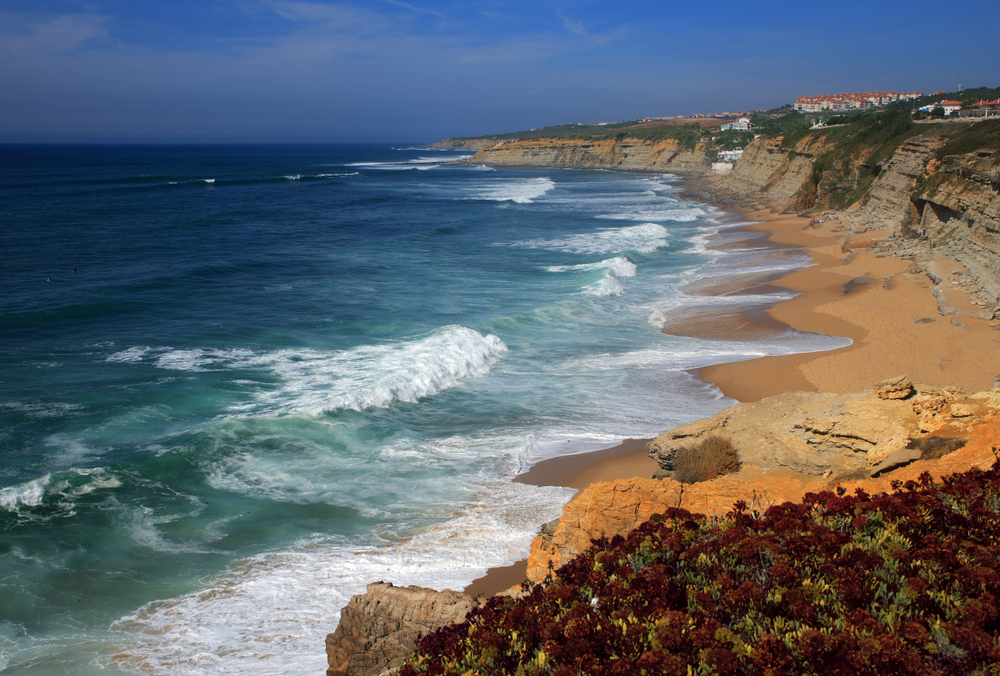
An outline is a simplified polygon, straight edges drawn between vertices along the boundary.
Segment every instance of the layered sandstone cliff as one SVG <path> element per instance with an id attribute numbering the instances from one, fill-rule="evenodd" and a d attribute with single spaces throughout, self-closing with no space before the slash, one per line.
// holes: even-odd
<path id="1" fill-rule="evenodd" d="M 783 147 L 781 138 L 759 138 L 747 147 L 729 175 L 715 187 L 717 191 L 739 196 L 764 197 L 771 200 L 784 202 L 796 198 L 811 179 L 815 161 L 832 146 L 817 135 L 811 135 L 789 148 Z"/>
<path id="2" fill-rule="evenodd" d="M 578 169 L 612 169 L 622 171 L 653 172 L 661 171 L 684 175 L 701 174 L 710 171 L 711 165 L 704 144 L 698 144 L 691 150 L 675 140 L 648 141 L 626 138 L 620 140 L 540 139 L 506 142 L 484 147 L 467 163 L 491 166 L 520 167 L 544 167 Z"/>

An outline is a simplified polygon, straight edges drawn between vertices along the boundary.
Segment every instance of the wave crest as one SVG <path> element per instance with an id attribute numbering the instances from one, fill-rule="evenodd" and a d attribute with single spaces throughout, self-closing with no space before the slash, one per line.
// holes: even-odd
<path id="1" fill-rule="evenodd" d="M 516 247 L 586 254 L 596 254 L 619 253 L 627 251 L 633 251 L 641 253 L 649 253 L 668 245 L 667 230 L 664 226 L 654 223 L 644 223 L 640 225 L 596 231 L 592 233 L 580 234 L 552 240 L 541 239 L 525 240 L 512 243 Z"/>
<path id="2" fill-rule="evenodd" d="M 365 345 L 341 351 L 325 351 L 310 349 L 289 349 L 258 353 L 245 349 L 192 348 L 188 349 L 134 347 L 108 356 L 107 361 L 147 363 L 161 369 L 191 372 L 238 369 L 268 369 L 282 380 L 277 388 L 257 393 L 254 401 L 234 407 L 238 413 L 318 416 L 328 412 L 346 409 L 360 411 L 371 408 L 385 408 L 397 402 L 412 403 L 457 385 L 462 379 L 486 374 L 508 348 L 499 337 L 460 326 L 447 326 L 414 340 L 404 340 L 378 345 Z"/>

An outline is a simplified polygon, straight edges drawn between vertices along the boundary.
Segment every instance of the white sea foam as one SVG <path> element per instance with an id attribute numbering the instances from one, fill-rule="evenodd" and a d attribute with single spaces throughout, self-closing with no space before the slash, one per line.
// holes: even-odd
<path id="1" fill-rule="evenodd" d="M 203 179 L 204 182 L 208 184 L 214 184 L 216 180 L 215 178 L 211 178 L 209 179 Z"/>
<path id="2" fill-rule="evenodd" d="M 282 385 L 275 390 L 258 394 L 256 402 L 245 411 L 272 414 L 316 415 L 341 409 L 362 410 L 375 407 L 387 407 L 398 402 L 414 402 L 459 384 L 462 379 L 486 374 L 508 348 L 495 334 L 484 335 L 462 326 L 448 326 L 417 339 L 378 345 L 366 345 L 339 352 L 325 352 L 310 350 L 281 350 L 234 361 L 230 366 L 242 368 L 267 368 L 282 377 Z"/>
<path id="3" fill-rule="evenodd" d="M 594 263 L 559 266 L 550 266 L 545 269 L 552 272 L 577 271 L 590 271 L 594 270 L 605 269 L 620 277 L 631 277 L 635 276 L 637 269 L 636 265 L 623 256 L 619 256 Z"/>
<path id="4" fill-rule="evenodd" d="M 438 589 L 460 589 L 491 567 L 512 563 L 526 554 L 528 546 L 541 524 L 557 516 L 572 490 L 503 483 L 491 486 L 448 521 L 394 545 L 325 538 L 302 543 L 292 551 L 262 555 L 239 562 L 199 591 L 173 599 L 149 604 L 115 623 L 125 642 L 114 651 L 126 665 L 153 675 L 249 674 L 266 675 L 319 672 L 325 667 L 323 637 L 335 628 L 339 611 L 353 594 L 361 593 L 372 580 L 390 580 L 397 585 L 417 584 Z"/>
<path id="5" fill-rule="evenodd" d="M 185 349 L 138 347 L 134 347 L 108 356 L 107 361 L 138 363 L 154 358 L 153 363 L 156 367 L 168 370 L 187 371 L 203 371 L 208 370 L 212 367 L 220 368 L 234 361 L 251 357 L 254 352 L 244 349 L 203 349 L 199 348 Z"/>
<path id="6" fill-rule="evenodd" d="M 45 443 L 57 452 L 49 458 L 51 463 L 65 467 L 71 466 L 79 461 L 102 455 L 102 450 L 90 446 L 64 433 L 56 433 L 45 438 Z"/>
<path id="7" fill-rule="evenodd" d="M 74 468 L 54 473 L 49 473 L 42 477 L 16 486 L 0 489 L 0 507 L 9 511 L 19 512 L 24 508 L 31 508 L 39 506 L 50 496 L 56 496 L 63 510 L 62 516 L 71 514 L 75 500 L 81 496 L 86 495 L 98 490 L 116 488 L 122 485 L 120 479 L 105 468 Z"/>
<path id="8" fill-rule="evenodd" d="M 635 277 L 637 266 L 623 256 L 619 256 L 594 263 L 560 266 L 550 266 L 545 269 L 552 272 L 605 270 L 604 276 L 596 282 L 588 285 L 583 289 L 586 294 L 601 297 L 622 295 L 625 290 L 619 278 L 624 277 Z"/>
<path id="9" fill-rule="evenodd" d="M 151 348 L 147 347 L 135 346 L 120 352 L 115 353 L 107 357 L 105 361 L 114 362 L 131 362 L 133 363 L 142 361 Z"/>
<path id="10" fill-rule="evenodd" d="M 655 204 L 648 207 L 639 207 L 618 212 L 600 215 L 599 218 L 615 220 L 646 221 L 658 221 L 691 222 L 703 217 L 708 213 L 704 208 L 695 206 L 685 207 L 677 205 L 673 206 Z"/>
<path id="11" fill-rule="evenodd" d="M 784 335 L 762 340 L 711 340 L 677 337 L 664 346 L 638 350 L 618 355 L 606 355 L 581 359 L 580 365 L 590 368 L 613 369 L 656 366 L 660 368 L 674 370 L 698 368 L 715 364 L 743 361 L 765 356 L 809 353 L 836 349 L 852 344 L 851 339 L 801 332 L 790 328 Z"/>
<path id="12" fill-rule="evenodd" d="M 588 295 L 600 297 L 620 296 L 625 293 L 625 288 L 619 279 L 609 272 L 601 279 L 593 284 L 586 286 L 584 292 Z"/>
<path id="13" fill-rule="evenodd" d="M 13 411 L 30 418 L 57 418 L 71 415 L 78 411 L 82 411 L 84 407 L 80 405 L 61 402 L 24 402 L 12 401 L 0 403 L 0 411 L 6 410 Z"/>
<path id="14" fill-rule="evenodd" d="M 398 402 L 412 403 L 457 385 L 462 379 L 486 374 L 508 348 L 495 334 L 484 335 L 462 326 L 448 326 L 418 338 L 377 345 L 366 345 L 342 351 L 295 349 L 259 352 L 243 349 L 211 349 L 133 348 L 111 355 L 108 361 L 147 362 L 161 369 L 192 372 L 231 369 L 265 369 L 279 376 L 282 382 L 275 389 L 258 393 L 254 401 L 234 408 L 237 413 L 275 415 L 285 414 L 314 416 L 341 409 L 362 410 L 375 407 L 387 407 Z"/>
<path id="15" fill-rule="evenodd" d="M 479 185 L 474 190 L 473 199 L 479 199 L 497 201 L 509 201 L 522 204 L 532 203 L 536 199 L 544 195 L 556 187 L 555 183 L 549 178 L 541 177 L 526 179 L 507 179 L 500 181 L 493 181 Z"/>
<path id="16" fill-rule="evenodd" d="M 129 510 L 126 527 L 132 540 L 141 546 L 159 553 L 210 553 L 210 550 L 202 546 L 200 542 L 193 542 L 169 540 L 159 530 L 160 525 L 170 523 L 178 519 L 196 515 L 202 511 L 203 507 L 199 505 L 197 509 L 185 514 L 156 514 L 155 510 L 142 506 Z"/>
<path id="17" fill-rule="evenodd" d="M 297 181 L 301 179 L 303 175 L 299 174 L 295 174 L 297 175 L 285 175 L 280 177 L 290 181 Z"/>
<path id="18" fill-rule="evenodd" d="M 42 503 L 46 492 L 46 488 L 51 480 L 51 475 L 47 474 L 43 477 L 11 487 L 0 489 L 0 507 L 9 511 L 16 512 L 22 507 L 35 507 Z"/>
<path id="19" fill-rule="evenodd" d="M 468 159 L 473 155 L 462 155 L 449 159 L 425 157 L 416 158 L 402 162 L 397 161 L 385 162 L 363 162 L 351 163 L 344 166 L 353 166 L 381 170 L 424 170 L 438 167 L 444 161 L 458 161 Z"/>
<path id="20" fill-rule="evenodd" d="M 560 251 L 585 254 L 597 254 L 620 253 L 628 251 L 634 251 L 642 253 L 649 253 L 668 245 L 667 231 L 664 226 L 654 223 L 645 223 L 640 225 L 611 229 L 601 230 L 591 233 L 574 235 L 556 239 L 537 239 L 514 242 L 509 246 L 525 248 Z"/>

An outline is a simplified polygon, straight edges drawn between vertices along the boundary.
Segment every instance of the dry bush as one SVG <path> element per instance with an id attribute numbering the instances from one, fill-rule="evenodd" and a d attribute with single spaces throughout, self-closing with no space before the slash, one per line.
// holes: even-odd
<path id="1" fill-rule="evenodd" d="M 693 483 L 710 480 L 714 478 L 739 471 L 742 465 L 737 451 L 728 439 L 717 436 L 712 436 L 706 438 L 698 444 L 679 451 L 674 462 L 674 478 L 681 483 Z"/>

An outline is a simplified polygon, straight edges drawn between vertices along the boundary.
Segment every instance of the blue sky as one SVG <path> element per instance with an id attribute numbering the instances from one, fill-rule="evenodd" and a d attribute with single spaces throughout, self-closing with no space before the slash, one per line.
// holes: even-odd
<path id="1" fill-rule="evenodd" d="M 967 1 L 742 3 L 567 0 L 553 3 L 494 0 L 219 0 L 144 2 L 137 0 L 0 0 L 0 142 L 420 142 L 559 124 L 766 107 L 790 103 L 798 96 L 865 90 L 955 90 L 960 76 L 964 86 L 1000 86 L 1000 3 Z"/>

